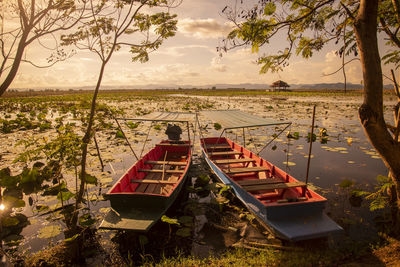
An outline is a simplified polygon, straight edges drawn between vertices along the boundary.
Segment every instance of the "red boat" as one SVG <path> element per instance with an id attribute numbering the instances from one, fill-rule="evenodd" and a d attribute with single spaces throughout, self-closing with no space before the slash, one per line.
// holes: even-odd
<path id="1" fill-rule="evenodd" d="M 162 216 L 172 204 L 177 197 L 185 182 L 191 161 L 191 146 L 189 141 L 163 141 L 158 144 L 130 168 L 105 195 L 105 198 L 109 199 L 112 208 L 105 218 L 100 227 L 104 229 L 121 229 L 132 230 L 140 232 L 147 232 Z"/>
<path id="2" fill-rule="evenodd" d="M 303 182 L 299 181 L 287 173 L 243 147 L 224 137 L 214 137 L 210 138 L 201 138 L 202 153 L 206 161 L 221 182 L 230 186 L 241 201 L 257 218 L 262 224 L 271 230 L 278 236 L 284 239 L 295 241 L 321 237 L 342 231 L 342 229 L 323 212 L 327 200 L 312 190 Z"/>

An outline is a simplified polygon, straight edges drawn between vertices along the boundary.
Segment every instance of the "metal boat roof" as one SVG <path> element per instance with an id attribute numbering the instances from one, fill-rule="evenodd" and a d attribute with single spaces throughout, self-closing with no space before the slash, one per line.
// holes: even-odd
<path id="1" fill-rule="evenodd" d="M 251 114 L 238 110 L 209 110 L 205 111 L 201 111 L 200 113 L 212 121 L 220 124 L 225 129 L 245 128 L 252 127 L 270 126 L 287 124 L 291 124 L 291 122 L 285 121 L 279 121 L 268 118 L 265 118 Z"/>
<path id="2" fill-rule="evenodd" d="M 196 114 L 195 113 L 185 112 L 152 112 L 152 113 L 144 115 L 144 116 L 132 118 L 120 118 L 118 119 L 127 120 L 148 121 L 157 121 L 178 122 L 186 122 L 193 121 Z"/>

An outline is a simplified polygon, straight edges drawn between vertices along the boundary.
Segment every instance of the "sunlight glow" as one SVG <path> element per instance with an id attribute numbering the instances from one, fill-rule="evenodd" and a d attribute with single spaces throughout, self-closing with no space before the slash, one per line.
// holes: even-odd
<path id="1" fill-rule="evenodd" d="M 3 211 L 5 208 L 4 204 L 0 204 L 0 211 Z"/>

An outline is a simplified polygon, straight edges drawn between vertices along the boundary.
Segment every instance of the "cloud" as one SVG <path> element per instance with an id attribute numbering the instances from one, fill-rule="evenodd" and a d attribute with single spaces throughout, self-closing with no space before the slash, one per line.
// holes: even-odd
<path id="1" fill-rule="evenodd" d="M 192 36 L 196 38 L 202 39 L 213 38 L 217 38 L 226 36 L 232 29 L 232 26 L 228 23 L 223 23 L 219 22 L 215 19 L 196 19 L 186 18 L 178 21 L 178 31 L 186 35 Z"/>
<path id="2" fill-rule="evenodd" d="M 341 58 L 337 55 L 335 50 L 333 50 L 326 53 L 325 58 L 325 62 L 328 63 L 334 62 L 340 59 Z"/>
<path id="3" fill-rule="evenodd" d="M 156 54 L 162 54 L 174 57 L 180 57 L 189 55 L 193 53 L 195 49 L 203 49 L 209 51 L 213 51 L 209 46 L 201 45 L 184 45 L 186 46 L 181 46 L 165 47 L 158 50 L 153 53 Z"/>
<path id="4" fill-rule="evenodd" d="M 228 68 L 227 65 L 221 63 L 221 59 L 218 55 L 217 57 L 212 58 L 211 63 L 211 69 L 219 72 L 226 72 Z"/>

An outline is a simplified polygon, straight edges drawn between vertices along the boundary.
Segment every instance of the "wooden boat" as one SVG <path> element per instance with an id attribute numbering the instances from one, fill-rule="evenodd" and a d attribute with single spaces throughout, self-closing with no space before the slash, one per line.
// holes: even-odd
<path id="1" fill-rule="evenodd" d="M 201 138 L 201 151 L 206 161 L 212 170 L 222 183 L 230 185 L 236 195 L 241 201 L 256 217 L 261 224 L 273 231 L 278 237 L 289 240 L 294 241 L 323 237 L 343 230 L 323 212 L 327 200 L 307 187 L 305 183 L 299 181 L 287 173 L 243 147 L 224 137 L 212 137 L 210 138 Z"/>
<path id="2" fill-rule="evenodd" d="M 158 144 L 131 167 L 116 183 L 105 195 L 105 198 L 110 200 L 112 210 L 107 214 L 100 227 L 104 229 L 120 229 L 131 230 L 139 232 L 147 232 L 163 215 L 176 199 L 184 184 L 191 161 L 191 146 L 189 141 L 163 141 Z"/>

